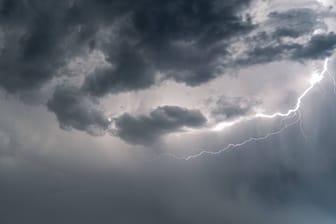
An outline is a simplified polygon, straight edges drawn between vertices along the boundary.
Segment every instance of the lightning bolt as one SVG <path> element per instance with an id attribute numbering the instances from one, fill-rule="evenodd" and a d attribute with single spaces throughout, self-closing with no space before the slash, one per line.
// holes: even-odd
<path id="1" fill-rule="evenodd" d="M 243 141 L 239 143 L 234 144 L 232 143 L 229 144 L 225 147 L 217 151 L 207 151 L 205 150 L 200 152 L 196 154 L 190 155 L 185 157 L 179 156 L 176 155 L 171 153 L 167 153 L 166 155 L 174 158 L 180 160 L 185 160 L 187 161 L 202 156 L 206 154 L 211 155 L 217 155 L 223 153 L 223 152 L 233 148 L 241 147 L 249 143 L 258 141 L 265 140 L 275 135 L 277 135 L 281 133 L 287 129 L 288 128 L 296 124 L 300 121 L 299 116 L 296 116 L 296 119 L 292 122 L 288 124 L 287 124 L 278 130 L 267 134 L 265 136 L 259 137 L 252 137 Z"/>
<path id="2" fill-rule="evenodd" d="M 313 74 L 310 80 L 310 86 L 301 94 L 297 100 L 296 106 L 294 108 L 290 109 L 285 113 L 278 112 L 271 114 L 265 114 L 259 113 L 254 116 L 256 117 L 267 118 L 286 117 L 292 114 L 297 112 L 300 108 L 302 103 L 302 99 L 313 89 L 316 84 L 323 80 L 325 74 L 328 70 L 328 60 L 327 58 L 324 62 L 324 66 L 323 71 L 319 74 Z"/>
<path id="3" fill-rule="evenodd" d="M 227 145 L 223 148 L 217 151 L 210 151 L 206 150 L 184 157 L 169 153 L 163 155 L 169 156 L 175 159 L 182 160 L 186 160 L 186 161 L 200 157 L 204 155 L 217 155 L 222 153 L 230 149 L 238 148 L 250 143 L 265 140 L 273 136 L 278 135 L 290 127 L 296 124 L 300 123 L 300 128 L 302 135 L 306 138 L 302 124 L 301 119 L 301 114 L 300 110 L 304 97 L 320 82 L 324 79 L 326 72 L 333 82 L 334 88 L 334 92 L 336 95 L 336 81 L 334 77 L 329 73 L 328 68 L 328 59 L 325 59 L 323 69 L 320 73 L 314 73 L 311 78 L 309 87 L 303 91 L 303 92 L 297 99 L 295 106 L 285 112 L 277 112 L 270 114 L 258 113 L 251 116 L 238 118 L 237 120 L 229 122 L 223 122 L 218 124 L 211 128 L 212 131 L 220 131 L 225 128 L 233 126 L 245 121 L 248 121 L 258 119 L 273 119 L 281 117 L 285 120 L 294 118 L 294 120 L 286 124 L 279 129 L 273 132 L 267 133 L 266 135 L 259 137 L 252 137 L 238 143 L 231 143 Z"/>

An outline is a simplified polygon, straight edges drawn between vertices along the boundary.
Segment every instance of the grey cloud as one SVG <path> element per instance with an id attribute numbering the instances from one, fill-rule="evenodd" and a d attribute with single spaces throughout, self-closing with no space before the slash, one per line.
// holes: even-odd
<path id="1" fill-rule="evenodd" d="M 270 13 L 266 24 L 271 27 L 271 32 L 260 32 L 254 36 L 249 36 L 250 31 L 262 28 L 262 24 L 253 25 L 253 18 L 242 19 L 237 13 L 249 3 L 248 1 L 238 1 L 234 6 L 234 1 L 223 3 L 199 1 L 187 2 L 180 2 L 154 3 L 149 7 L 141 7 L 135 8 L 128 25 L 124 27 L 126 31 L 121 29 L 119 38 L 130 41 L 121 43 L 126 46 L 125 50 L 126 54 L 121 53 L 115 54 L 115 48 L 111 48 L 111 43 L 107 43 L 108 47 L 105 51 L 108 56 L 109 62 L 118 67 L 97 72 L 86 78 L 83 89 L 93 95 L 100 95 L 125 91 L 145 89 L 164 79 L 171 79 L 192 86 L 200 85 L 224 73 L 225 69 L 237 65 L 249 65 L 272 62 L 278 60 L 295 60 L 318 59 L 330 55 L 334 48 L 332 33 L 315 35 L 307 43 L 290 43 L 283 40 L 284 37 L 297 39 L 309 36 L 318 28 L 326 28 L 322 21 L 323 15 L 309 8 L 293 9 L 287 11 Z M 239 38 L 243 39 L 249 46 L 243 57 L 231 58 L 228 48 Z M 129 77 L 134 77 L 134 82 L 130 82 Z"/>
<path id="2" fill-rule="evenodd" d="M 256 100 L 248 99 L 240 97 L 229 97 L 221 96 L 216 102 L 215 108 L 213 109 L 211 113 L 216 119 L 221 120 L 228 120 L 233 119 L 237 117 L 246 115 L 252 112 L 254 107 L 261 103 L 260 102 Z"/>
<path id="3" fill-rule="evenodd" d="M 318 21 L 318 13 L 312 9 L 306 8 L 300 9 L 292 9 L 287 11 L 281 12 L 273 12 L 269 14 L 269 23 L 274 30 L 273 35 L 274 38 L 279 38 L 286 37 L 297 38 L 303 35 L 313 33 L 316 28 L 323 27 L 323 23 Z"/>
<path id="4" fill-rule="evenodd" d="M 306 45 L 294 52 L 293 57 L 295 59 L 321 59 L 332 55 L 333 52 L 336 47 L 336 34 L 332 32 L 325 35 L 321 35 L 323 34 L 313 36 L 310 41 Z"/>
<path id="5" fill-rule="evenodd" d="M 247 52 L 245 56 L 239 59 L 235 62 L 239 65 L 244 65 L 246 66 L 256 64 L 260 64 L 267 63 L 278 60 L 290 59 L 294 53 L 301 49 L 301 45 L 297 44 L 273 44 L 275 45 L 265 46 L 257 46 L 259 45 L 254 46 Z"/>
<path id="6" fill-rule="evenodd" d="M 34 90 L 42 86 L 54 76 L 59 68 L 65 65 L 67 61 L 86 48 L 90 39 L 88 35 L 84 37 L 82 32 L 78 32 L 77 25 L 70 23 L 65 19 L 69 11 L 69 4 L 64 1 L 47 1 L 43 3 L 36 1 L 18 1 L 2 0 L 0 3 L 0 32 L 3 38 L 0 49 L 0 82 L 2 87 L 8 91 L 16 93 L 25 90 Z"/>
<path id="7" fill-rule="evenodd" d="M 79 105 L 84 112 L 84 106 L 89 106 L 88 111 L 100 111 L 92 108 L 90 96 L 99 97 L 109 94 L 147 89 L 163 80 L 170 79 L 192 86 L 203 84 L 225 73 L 227 68 L 271 62 L 277 60 L 297 60 L 318 59 L 331 55 L 335 47 L 335 33 L 314 35 L 307 43 L 285 42 L 283 36 L 295 39 L 311 35 L 314 29 L 323 25 L 319 18 L 320 14 L 309 9 L 299 9 L 270 13 L 267 24 L 272 24 L 272 33 L 259 31 L 264 24 L 254 24 L 253 18 L 248 14 L 251 0 L 241 0 L 220 1 L 212 0 L 176 0 L 172 1 L 162 0 L 158 1 L 150 0 L 133 1 L 129 0 L 97 1 L 82 0 L 74 1 L 20 1 L 0 0 L 0 86 L 11 93 L 25 94 L 30 90 L 38 93 L 38 89 L 54 78 L 65 65 L 76 57 L 88 53 L 93 49 L 103 52 L 110 66 L 97 68 L 93 73 L 85 77 L 84 83 L 77 92 L 77 100 L 85 103 Z M 61 126 L 67 126 L 86 131 L 88 125 L 96 125 L 104 129 L 106 126 L 102 113 L 92 112 L 99 122 L 91 120 L 89 114 L 85 115 L 84 124 L 79 124 L 72 115 L 68 122 L 59 117 Z M 248 45 L 247 50 L 239 57 L 231 57 L 236 52 L 230 52 L 230 46 L 235 44 L 241 40 Z M 50 109 L 51 103 L 56 103 L 54 98 L 60 96 L 54 95 L 47 105 Z M 57 109 L 58 117 L 62 113 Z"/>
<path id="8" fill-rule="evenodd" d="M 115 93 L 136 90 L 144 89 L 149 87 L 155 83 L 155 75 L 154 71 L 139 52 L 128 44 L 127 43 L 123 43 L 119 50 L 117 55 L 113 59 L 109 56 L 108 60 L 112 60 L 114 59 L 113 63 L 118 67 L 114 68 L 98 69 L 95 74 L 87 77 L 82 87 L 82 90 L 98 96 L 104 95 L 106 92 Z"/>
<path id="9" fill-rule="evenodd" d="M 219 74 L 220 65 L 217 60 L 226 55 L 227 42 L 232 38 L 249 31 L 253 26 L 250 21 L 245 21 L 237 14 L 243 7 L 248 5 L 249 0 L 229 1 L 223 2 L 199 0 L 184 1 L 149 1 L 134 8 L 127 26 L 121 28 L 119 38 L 123 47 L 116 52 L 115 40 L 111 43 L 106 43 L 105 51 L 109 62 L 116 65 L 117 69 L 110 69 L 103 71 L 98 71 L 87 78 L 84 84 L 83 89 L 94 95 L 101 95 L 118 92 L 143 89 L 152 86 L 155 82 L 157 75 L 163 75 L 162 79 L 173 79 L 193 86 L 206 82 Z"/>
<path id="10" fill-rule="evenodd" d="M 99 68 L 85 80 L 82 90 L 92 95 L 101 96 L 106 94 L 145 89 L 164 79 L 171 79 L 192 86 L 199 85 L 225 73 L 225 69 L 238 64 L 246 65 L 269 62 L 280 59 L 316 59 L 330 55 L 334 47 L 334 34 L 318 35 L 306 45 L 297 44 L 292 45 L 281 42 L 281 37 L 298 38 L 310 33 L 317 27 L 321 26 L 320 15 L 309 9 L 297 9 L 284 12 L 274 12 L 269 15 L 269 23 L 273 25 L 274 32 L 261 42 L 256 38 L 247 38 L 252 30 L 256 31 L 261 24 L 253 24 L 253 19 L 247 14 L 251 0 L 210 1 L 206 0 L 155 1 L 149 0 L 133 1 L 129 0 L 97 1 L 43 1 L 19 1 L 1 0 L 0 5 L 0 31 L 1 35 L 0 56 L 0 85 L 9 92 L 16 93 L 25 90 L 36 90 L 52 79 L 67 62 L 77 56 L 94 49 L 103 51 L 112 67 L 108 68 Z M 238 39 L 244 39 L 246 43 L 252 42 L 251 51 L 245 52 L 245 58 L 232 59 L 228 49 Z M 100 31 L 109 29 L 117 24 L 116 28 L 113 32 L 114 38 L 102 38 Z M 274 43 L 273 38 L 279 41 Z"/>
<path id="11" fill-rule="evenodd" d="M 58 70 L 74 57 L 93 48 L 98 48 L 104 51 L 109 57 L 109 61 L 116 64 L 118 70 L 97 71 L 96 78 L 88 78 L 84 89 L 95 95 L 147 88 L 154 84 L 154 74 L 151 68 L 155 67 L 156 72 L 160 71 L 170 73 L 173 79 L 175 73 L 188 73 L 187 78 L 180 74 L 176 79 L 190 84 L 208 81 L 203 76 L 213 76 L 212 72 L 207 70 L 214 58 L 206 60 L 197 69 L 191 70 L 190 62 L 196 64 L 204 60 L 194 60 L 201 49 L 209 48 L 218 42 L 239 34 L 252 26 L 247 22 L 243 22 L 237 14 L 243 6 L 247 6 L 250 0 L 238 0 L 221 3 L 214 1 L 197 0 L 189 1 L 154 1 L 150 0 L 136 1 L 71 1 L 44 1 L 17 1 L 1 0 L 0 5 L 0 32 L 4 34 L 1 50 L 0 76 L 1 86 L 8 91 L 14 93 L 26 90 L 39 88 L 55 76 Z M 119 54 L 115 54 L 114 41 L 102 43 L 98 36 L 98 31 L 103 28 L 108 28 L 126 15 L 129 17 L 129 24 L 119 30 L 117 36 L 119 42 L 130 40 L 129 46 L 121 49 Z M 174 45 L 175 41 L 190 42 L 194 43 L 196 51 L 180 57 L 181 49 Z M 162 51 L 170 51 L 170 57 L 158 52 Z M 132 63 L 133 71 L 125 63 Z M 94 87 L 103 83 L 105 84 L 100 88 Z M 139 77 L 134 82 L 133 77 Z M 185 68 L 183 64 L 188 64 Z M 117 84 L 112 84 L 115 80 Z"/>
<path id="12" fill-rule="evenodd" d="M 202 126 L 206 123 L 206 118 L 202 115 L 200 111 L 196 110 L 191 110 L 174 106 L 163 106 L 157 108 L 151 112 L 147 115 L 143 115 L 135 117 L 127 113 L 120 116 L 115 119 L 115 124 L 116 128 L 113 133 L 118 136 L 127 142 L 134 144 L 138 144 L 149 145 L 153 143 L 161 137 L 162 135 L 177 131 L 184 127 L 189 127 L 198 128 Z"/>
<path id="13" fill-rule="evenodd" d="M 56 89 L 52 98 L 48 101 L 47 106 L 49 110 L 55 113 L 58 120 L 61 128 L 65 129 L 69 129 L 74 128 L 83 131 L 85 131 L 93 135 L 99 135 L 105 132 L 109 125 L 108 118 L 104 115 L 103 111 L 97 109 L 98 102 L 93 98 L 84 95 L 75 88 L 63 86 L 61 86 Z"/>
<path id="14" fill-rule="evenodd" d="M 326 34 L 320 34 L 312 36 L 309 41 L 304 44 L 292 43 L 283 43 L 279 41 L 270 45 L 264 42 L 264 46 L 255 45 L 247 52 L 245 56 L 235 62 L 239 65 L 249 65 L 254 64 L 267 63 L 278 60 L 293 60 L 298 61 L 309 60 L 322 59 L 326 57 L 331 56 L 333 52 L 336 47 L 336 35 L 332 32 Z M 261 32 L 259 35 L 263 36 L 266 34 Z"/>
<path id="15" fill-rule="evenodd" d="M 298 9 L 291 9 L 287 11 L 277 12 L 273 12 L 268 15 L 268 19 L 264 25 L 269 28 L 246 38 L 248 50 L 235 61 L 231 62 L 239 65 L 246 66 L 256 64 L 262 64 L 280 60 L 292 60 L 297 61 L 321 59 L 331 55 L 335 48 L 335 35 L 333 32 L 318 34 L 313 34 L 316 29 L 326 30 L 327 28 L 323 21 L 324 13 L 307 8 L 300 8 Z M 307 39 L 304 43 L 301 39 Z"/>

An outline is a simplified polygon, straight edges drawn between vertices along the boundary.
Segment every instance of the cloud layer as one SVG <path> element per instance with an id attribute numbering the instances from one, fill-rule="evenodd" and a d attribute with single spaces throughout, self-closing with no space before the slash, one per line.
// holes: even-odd
<path id="1" fill-rule="evenodd" d="M 170 133 L 178 131 L 183 131 L 180 129 L 184 127 L 197 128 L 202 127 L 206 122 L 206 118 L 202 115 L 200 111 L 196 110 L 191 110 L 174 106 L 164 106 L 154 109 L 148 116 L 144 115 L 136 117 L 129 115 L 131 114 L 126 113 L 116 118 L 115 117 L 115 122 L 116 130 L 113 131 L 115 135 L 119 137 L 128 142 L 135 144 L 151 144 L 156 142 L 160 136 Z"/>
<path id="2" fill-rule="evenodd" d="M 336 217 L 335 145 L 336 117 L 334 76 L 336 39 L 335 9 L 327 6 L 333 1 L 286 0 L 65 0 L 0 0 L 0 224 L 60 224 L 90 224 L 94 223 L 139 224 L 219 223 L 236 224 L 296 224 L 335 223 Z M 299 113 L 287 119 L 243 119 L 235 124 L 236 119 L 251 116 L 258 111 L 286 111 L 294 106 L 298 95 L 309 86 L 310 74 L 321 71 L 321 60 L 329 56 L 329 74 L 302 99 Z M 251 138 L 249 143 L 215 155 L 208 154 L 186 161 L 177 158 L 199 153 L 204 150 L 216 151 Z M 280 130 L 295 119 L 300 119 L 281 133 L 264 138 L 268 133 Z M 213 127 L 227 122 L 229 127 L 221 131 L 213 131 Z"/>
<path id="3" fill-rule="evenodd" d="M 47 1 L 43 3 L 36 1 L 17 1 L 1 0 L 0 5 L 0 32 L 1 36 L 0 59 L 0 86 L 8 92 L 20 95 L 43 87 L 53 80 L 65 78 L 64 69 L 70 62 L 84 55 L 89 55 L 94 51 L 103 53 L 106 66 L 97 66 L 86 75 L 74 74 L 82 81 L 73 86 L 73 90 L 55 87 L 55 93 L 46 106 L 55 113 L 62 127 L 70 127 L 91 133 L 88 128 L 94 126 L 103 130 L 107 129 L 106 118 L 99 109 L 91 108 L 96 104 L 90 102 L 94 96 L 98 100 L 106 95 L 145 90 L 160 84 L 166 79 L 192 86 L 202 85 L 226 73 L 228 69 L 240 68 L 282 60 L 304 61 L 322 59 L 331 55 L 336 45 L 336 34 L 327 31 L 323 18 L 330 16 L 325 12 L 307 8 L 301 8 L 270 12 L 263 21 L 257 21 L 250 12 L 257 2 L 249 0 L 233 0 L 222 2 L 213 0 L 171 1 L 162 0 L 120 1 Z M 73 99 L 75 105 L 71 105 L 67 99 Z M 315 33 L 316 29 L 322 32 Z"/>
<path id="4" fill-rule="evenodd" d="M 94 135 L 100 135 L 97 133 L 104 133 L 108 127 L 110 123 L 107 117 L 105 117 L 104 113 L 96 108 L 98 103 L 96 99 L 88 97 L 84 95 L 80 92 L 75 89 L 69 87 L 63 86 L 59 86 L 55 91 L 51 99 L 47 102 L 47 106 L 49 110 L 55 113 L 60 124 L 60 127 L 64 129 L 69 129 L 73 128 L 84 131 Z"/>

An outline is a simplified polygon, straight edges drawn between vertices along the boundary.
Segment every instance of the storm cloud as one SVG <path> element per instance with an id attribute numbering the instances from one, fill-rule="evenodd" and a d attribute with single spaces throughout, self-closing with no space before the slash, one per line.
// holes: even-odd
<path id="1" fill-rule="evenodd" d="M 99 133 L 103 134 L 109 126 L 108 118 L 104 115 L 103 111 L 97 109 L 97 100 L 91 97 L 87 97 L 77 90 L 75 88 L 63 86 L 59 86 L 55 91 L 51 99 L 47 102 L 47 106 L 49 110 L 55 113 L 58 120 L 61 128 L 66 129 L 76 128 L 76 129 L 84 131 L 94 135 L 100 135 Z"/>
<path id="2" fill-rule="evenodd" d="M 58 224 L 127 223 L 165 224 L 194 223 L 261 224 L 336 223 L 335 144 L 336 120 L 335 83 L 336 13 L 333 0 L 271 0 L 0 0 L 0 224 Z M 325 77 L 315 76 L 323 70 L 323 61 L 327 57 L 328 61 Z M 257 113 L 282 114 L 265 119 Z"/>
<path id="3" fill-rule="evenodd" d="M 213 1 L 198 0 L 188 1 L 152 1 L 148 0 L 138 1 L 87 1 L 59 2 L 19 1 L 15 2 L 2 0 L 0 4 L 1 8 L 1 66 L 1 86 L 9 92 L 15 92 L 38 88 L 59 74 L 59 70 L 70 60 L 93 49 L 103 51 L 111 68 L 99 68 L 86 78 L 82 89 L 90 94 L 100 96 L 110 93 L 115 93 L 149 88 L 160 80 L 171 79 L 193 86 L 205 83 L 224 73 L 226 68 L 235 63 L 231 58 L 229 48 L 236 40 L 249 38 L 250 33 L 259 29 L 248 12 L 251 0 Z M 311 33 L 317 28 L 323 26 L 319 15 L 308 9 L 296 9 L 285 12 L 272 12 L 269 16 L 269 23 L 275 27 L 269 38 L 263 40 L 262 46 L 247 52 L 247 58 L 243 60 L 248 64 L 259 58 L 258 63 L 280 59 L 317 59 L 329 56 L 335 45 L 334 33 L 316 35 L 306 44 L 287 44 L 280 42 L 273 44 L 272 38 L 278 39 L 284 37 L 298 38 Z M 107 36 L 102 35 L 103 28 L 107 30 Z M 261 46 L 254 37 L 254 43 Z"/>
<path id="4" fill-rule="evenodd" d="M 126 141 L 133 144 L 150 144 L 154 142 L 159 139 L 162 135 L 182 130 L 180 129 L 184 127 L 197 128 L 202 127 L 206 122 L 206 118 L 202 115 L 200 111 L 196 110 L 191 110 L 174 106 L 162 106 L 150 112 L 149 115 L 143 115 L 135 117 L 127 113 L 115 118 L 115 122 L 116 130 L 114 130 L 114 134 Z"/>
<path id="5" fill-rule="evenodd" d="M 239 97 L 227 97 L 223 96 L 216 100 L 216 104 L 214 109 L 211 112 L 213 116 L 220 120 L 231 120 L 235 118 L 248 115 L 252 113 L 253 113 L 253 111 L 254 107 L 261 103 L 256 100 L 250 99 L 246 99 Z"/>
<path id="6" fill-rule="evenodd" d="M 291 9 L 286 11 L 271 11 L 263 23 L 257 23 L 249 11 L 253 1 L 249 0 L 212 1 L 204 0 L 155 1 L 151 0 L 133 1 L 57 1 L 17 1 L 1 0 L 0 5 L 0 86 L 8 92 L 23 95 L 30 91 L 37 91 L 53 81 L 69 75 L 63 70 L 71 62 L 94 51 L 103 53 L 106 66 L 96 66 L 88 75 L 74 74 L 84 82 L 77 82 L 78 94 L 87 101 L 91 101 L 90 96 L 100 98 L 110 94 L 115 94 L 145 90 L 161 84 L 164 80 L 171 80 L 191 86 L 200 86 L 226 73 L 228 69 L 243 67 L 283 60 L 301 61 L 322 59 L 331 55 L 336 45 L 336 35 L 332 32 L 314 34 L 315 29 L 325 29 L 326 25 L 323 20 L 325 13 L 306 8 Z M 67 119 L 59 119 L 62 127 L 74 127 L 79 130 L 86 130 L 86 124 L 66 124 Z M 77 113 L 85 113 L 81 117 L 88 117 L 83 106 Z M 48 106 L 54 101 L 50 98 Z M 298 41 L 308 37 L 307 41 Z M 283 39 L 288 37 L 291 41 Z M 241 47 L 237 50 L 236 45 Z"/>

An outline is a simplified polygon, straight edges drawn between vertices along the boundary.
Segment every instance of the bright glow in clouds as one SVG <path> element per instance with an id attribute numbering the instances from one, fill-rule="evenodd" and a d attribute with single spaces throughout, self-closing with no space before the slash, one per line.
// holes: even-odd
<path id="1" fill-rule="evenodd" d="M 317 0 L 317 2 L 318 2 L 324 6 L 328 6 L 332 4 L 332 0 Z"/>
<path id="2" fill-rule="evenodd" d="M 292 114 L 298 111 L 300 108 L 302 100 L 309 92 L 318 83 L 323 79 L 325 74 L 327 71 L 328 63 L 328 59 L 324 60 L 324 65 L 323 70 L 320 74 L 314 73 L 311 78 L 309 82 L 310 82 L 310 86 L 300 95 L 294 108 L 290 109 L 285 113 L 280 112 L 276 112 L 272 114 L 268 114 L 258 113 L 254 115 L 247 117 L 243 117 L 231 122 L 223 122 L 216 125 L 211 129 L 214 131 L 220 131 L 227 127 L 233 126 L 234 125 L 243 121 L 252 120 L 256 118 L 268 118 L 283 117 L 287 117 Z"/>
<path id="3" fill-rule="evenodd" d="M 300 95 L 294 108 L 290 109 L 285 113 L 278 112 L 271 114 L 264 114 L 260 113 L 255 115 L 255 117 L 268 118 L 282 117 L 286 117 L 298 111 L 300 108 L 302 101 L 303 98 L 313 89 L 315 85 L 321 81 L 324 77 L 325 73 L 327 72 L 328 66 L 328 60 L 327 58 L 324 62 L 324 66 L 322 72 L 319 74 L 313 74 L 310 80 L 310 86 Z"/>
<path id="4" fill-rule="evenodd" d="M 219 154 L 231 148 L 240 147 L 247 144 L 251 142 L 259 141 L 267 139 L 272 136 L 279 134 L 285 130 L 289 127 L 299 122 L 301 117 L 299 112 L 303 99 L 318 83 L 322 81 L 328 71 L 328 59 L 325 59 L 323 69 L 320 73 L 314 73 L 309 81 L 310 85 L 298 98 L 295 107 L 291 109 L 284 113 L 282 112 L 276 112 L 272 114 L 268 114 L 258 113 L 254 115 L 246 117 L 242 117 L 230 122 L 222 122 L 218 124 L 211 128 L 212 131 L 220 131 L 227 127 L 231 127 L 235 125 L 244 121 L 248 121 L 261 118 L 264 119 L 273 119 L 279 117 L 284 117 L 285 119 L 289 119 L 295 117 L 294 121 L 287 124 L 278 130 L 267 134 L 261 137 L 252 137 L 241 142 L 235 144 L 231 143 L 222 149 L 215 151 L 202 151 L 196 154 L 187 156 L 188 157 L 181 157 L 170 153 L 164 154 L 172 157 L 176 159 L 185 160 L 190 160 L 201 156 L 207 154 L 214 155 Z"/>
<path id="5" fill-rule="evenodd" d="M 323 75 L 315 73 L 316 74 L 313 74 L 311 79 L 310 82 L 311 85 L 314 85 L 322 80 L 324 77 Z"/>

